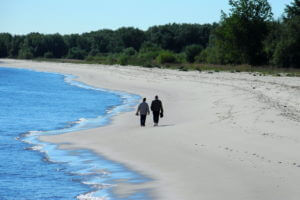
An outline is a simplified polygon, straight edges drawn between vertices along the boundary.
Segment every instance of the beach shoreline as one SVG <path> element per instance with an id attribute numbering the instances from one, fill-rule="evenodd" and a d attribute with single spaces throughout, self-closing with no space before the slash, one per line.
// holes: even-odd
<path id="1" fill-rule="evenodd" d="M 249 199 L 265 200 L 298 199 L 300 195 L 298 187 L 300 183 L 300 160 L 298 153 L 300 146 L 300 137 L 298 133 L 300 129 L 300 78 L 294 77 L 285 77 L 259 76 L 247 73 L 231 73 L 183 72 L 172 70 L 126 66 L 113 66 L 39 62 L 20 60 L 0 59 L 0 66 L 27 68 L 42 71 L 76 75 L 76 80 L 95 87 L 137 94 L 148 99 L 149 104 L 156 94 L 162 99 L 165 109 L 165 117 L 161 120 L 160 127 L 153 127 L 151 115 L 147 119 L 147 128 L 139 128 L 139 119 L 134 115 L 134 111 L 123 113 L 114 117 L 111 124 L 103 127 L 58 135 L 41 137 L 42 141 L 60 144 L 60 148 L 75 149 L 89 149 L 112 160 L 125 165 L 134 170 L 152 178 L 152 183 L 145 185 L 127 185 L 121 184 L 114 190 L 121 195 L 125 195 L 137 189 L 152 189 L 154 199 L 228 199 L 232 200 Z"/>

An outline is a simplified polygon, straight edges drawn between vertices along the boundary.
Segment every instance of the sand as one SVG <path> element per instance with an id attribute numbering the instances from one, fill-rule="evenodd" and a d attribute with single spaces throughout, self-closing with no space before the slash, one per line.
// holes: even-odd
<path id="1" fill-rule="evenodd" d="M 152 116 L 147 117 L 146 128 L 139 127 L 139 118 L 135 116 L 135 111 L 123 113 L 113 118 L 112 123 L 107 126 L 88 130 L 53 136 L 42 137 L 41 140 L 56 143 L 67 143 L 60 148 L 81 148 L 90 149 L 112 160 L 123 164 L 134 170 L 152 178 L 151 183 L 144 185 L 129 185 L 121 184 L 115 187 L 115 191 L 124 195 L 135 189 L 150 188 L 154 199 L 181 200 L 300 200 L 300 78 L 290 77 L 259 76 L 259 74 L 214 72 L 182 72 L 174 70 L 141 68 L 132 66 L 114 66 L 37 62 L 17 60 L 0 59 L 0 66 L 8 66 L 34 69 L 39 71 L 56 72 L 78 76 L 78 80 L 90 85 L 97 87 L 137 94 L 147 98 L 149 102 L 158 94 L 164 105 L 166 115 L 161 119 L 159 127 L 153 127 Z"/>

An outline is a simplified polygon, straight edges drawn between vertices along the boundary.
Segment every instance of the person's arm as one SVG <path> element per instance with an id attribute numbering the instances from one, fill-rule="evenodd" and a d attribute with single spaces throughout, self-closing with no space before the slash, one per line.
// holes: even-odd
<path id="1" fill-rule="evenodd" d="M 147 105 L 147 110 L 148 116 L 150 114 L 150 110 L 148 104 Z"/>
<path id="2" fill-rule="evenodd" d="M 139 104 L 137 111 L 136 110 L 136 115 L 139 115 L 140 110 L 140 106 Z"/>
<path id="3" fill-rule="evenodd" d="M 153 111 L 153 102 L 152 100 L 151 107 L 151 111 Z"/>
<path id="4" fill-rule="evenodd" d="M 164 113 L 162 102 L 160 102 L 161 104 L 161 113 Z"/>

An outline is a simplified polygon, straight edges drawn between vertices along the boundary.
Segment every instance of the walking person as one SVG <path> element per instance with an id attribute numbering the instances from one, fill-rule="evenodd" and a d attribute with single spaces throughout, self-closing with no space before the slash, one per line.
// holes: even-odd
<path id="1" fill-rule="evenodd" d="M 147 103 L 146 102 L 146 98 L 143 98 L 143 102 L 139 104 L 136 114 L 136 115 L 140 115 L 140 124 L 143 128 L 145 125 L 147 114 L 149 115 L 150 113 L 149 107 Z"/>
<path id="2" fill-rule="evenodd" d="M 155 96 L 155 100 L 152 101 L 151 106 L 151 110 L 153 114 L 153 116 L 154 126 L 158 126 L 159 118 L 160 116 L 162 119 L 163 115 L 163 106 L 161 100 L 160 101 L 157 95 Z"/>

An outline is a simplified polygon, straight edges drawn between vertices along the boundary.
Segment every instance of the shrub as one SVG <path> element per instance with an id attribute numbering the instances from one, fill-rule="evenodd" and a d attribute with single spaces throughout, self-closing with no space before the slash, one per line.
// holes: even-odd
<path id="1" fill-rule="evenodd" d="M 129 63 L 129 59 L 131 58 L 127 55 L 121 55 L 118 60 L 118 63 L 121 65 L 128 65 Z"/>
<path id="2" fill-rule="evenodd" d="M 44 58 L 53 58 L 54 56 L 52 52 L 48 52 L 44 53 Z"/>
<path id="3" fill-rule="evenodd" d="M 100 53 L 97 49 L 93 49 L 89 52 L 89 56 L 95 56 Z"/>
<path id="4" fill-rule="evenodd" d="M 195 57 L 195 61 L 198 63 L 206 63 L 207 61 L 208 54 L 208 50 L 206 49 L 202 51 L 197 55 Z"/>
<path id="5" fill-rule="evenodd" d="M 190 45 L 185 48 L 186 59 L 188 62 L 193 63 L 195 60 L 196 55 L 198 55 L 203 49 L 204 48 L 200 45 L 193 44 L 195 45 Z"/>
<path id="6" fill-rule="evenodd" d="M 139 52 L 141 53 L 150 52 L 158 52 L 162 50 L 158 45 L 150 42 L 144 42 L 141 47 Z"/>
<path id="7" fill-rule="evenodd" d="M 139 58 L 143 60 L 153 60 L 157 58 L 159 54 L 159 52 L 157 51 L 150 52 L 152 51 L 148 52 L 140 52 L 138 55 Z"/>
<path id="8" fill-rule="evenodd" d="M 143 63 L 142 66 L 148 68 L 152 68 L 156 66 L 152 63 L 148 61 L 148 62 Z"/>
<path id="9" fill-rule="evenodd" d="M 18 57 L 22 59 L 32 59 L 33 58 L 33 54 L 31 50 L 29 49 L 21 49 L 19 52 Z"/>
<path id="10" fill-rule="evenodd" d="M 180 54 L 175 54 L 176 59 L 176 63 L 185 63 L 186 59 L 186 57 L 185 53 L 178 53 Z"/>
<path id="11" fill-rule="evenodd" d="M 110 65 L 118 63 L 118 60 L 115 54 L 109 54 L 106 59 L 106 63 L 104 64 L 109 64 Z"/>
<path id="12" fill-rule="evenodd" d="M 181 65 L 178 69 L 180 70 L 178 71 L 188 71 L 189 70 L 188 67 L 182 66 Z"/>
<path id="13" fill-rule="evenodd" d="M 86 57 L 87 53 L 86 51 L 81 49 L 77 47 L 74 47 L 70 49 L 67 56 L 68 59 L 84 59 Z"/>
<path id="14" fill-rule="evenodd" d="M 123 50 L 123 54 L 127 55 L 128 56 L 132 56 L 136 54 L 136 50 L 134 48 L 130 47 L 128 48 L 127 48 Z"/>
<path id="15" fill-rule="evenodd" d="M 169 63 L 175 63 L 177 62 L 176 59 L 175 55 L 171 52 L 167 51 L 164 51 L 160 52 L 160 53 L 157 58 L 158 63 L 162 64 Z"/>

